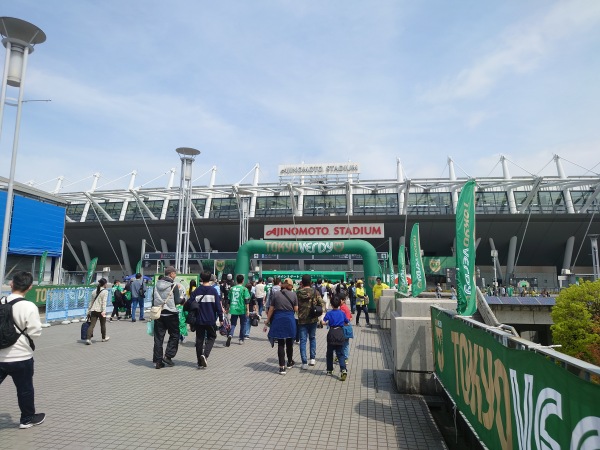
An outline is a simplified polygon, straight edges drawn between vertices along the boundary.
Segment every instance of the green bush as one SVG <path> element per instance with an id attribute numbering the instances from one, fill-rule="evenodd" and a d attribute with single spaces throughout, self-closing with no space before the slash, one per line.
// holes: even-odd
<path id="1" fill-rule="evenodd" d="M 554 324 L 551 328 L 554 343 L 562 346 L 558 350 L 566 354 L 600 366 L 600 280 L 593 282 L 586 281 L 578 285 L 573 285 L 561 292 L 551 313 Z"/>

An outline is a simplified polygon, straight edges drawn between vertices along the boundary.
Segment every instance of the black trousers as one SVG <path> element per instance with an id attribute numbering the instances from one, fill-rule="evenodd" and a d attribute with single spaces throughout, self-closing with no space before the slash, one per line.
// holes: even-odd
<path id="1" fill-rule="evenodd" d="M 31 358 L 23 361 L 5 362 L 0 362 L 0 385 L 8 375 L 11 377 L 16 387 L 17 393 L 18 404 L 21 412 L 20 423 L 25 423 L 33 417 L 35 412 L 33 377 L 34 373 L 34 360 Z"/>
<path id="2" fill-rule="evenodd" d="M 293 359 L 293 352 L 294 338 L 287 338 L 285 339 L 277 339 L 278 343 L 278 350 L 279 366 L 283 368 L 286 364 L 285 357 L 287 352 L 287 359 L 290 363 Z"/>
<path id="3" fill-rule="evenodd" d="M 180 333 L 179 328 L 179 319 L 178 314 L 162 314 L 160 318 L 154 321 L 154 338 L 153 361 L 155 363 L 162 362 L 163 358 L 163 344 L 166 333 L 168 330 L 169 337 L 164 355 L 165 357 L 172 358 L 177 354 L 179 342 L 179 337 Z"/>
<path id="4" fill-rule="evenodd" d="M 199 325 L 196 329 L 196 352 L 198 364 L 200 361 L 200 356 L 203 355 L 208 358 L 210 354 L 215 341 L 217 336 L 213 325 Z"/>
<path id="5" fill-rule="evenodd" d="M 113 306 L 113 312 L 112 310 L 111 318 L 115 316 L 119 319 L 118 308 L 115 302 L 112 302 Z"/>
<path id="6" fill-rule="evenodd" d="M 361 311 L 364 311 L 367 325 L 368 324 L 370 323 L 369 318 L 368 310 L 368 306 L 366 305 L 360 305 L 362 306 L 357 305 L 356 308 L 356 323 L 358 326 L 361 313 Z"/>
<path id="7" fill-rule="evenodd" d="M 124 301 L 126 310 L 125 314 L 125 318 L 130 318 L 131 316 L 131 307 L 132 301 L 130 300 L 125 299 Z"/>

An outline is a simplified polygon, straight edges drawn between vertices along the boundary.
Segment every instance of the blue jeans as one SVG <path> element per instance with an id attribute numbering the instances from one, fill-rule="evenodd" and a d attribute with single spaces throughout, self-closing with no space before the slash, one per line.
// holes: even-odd
<path id="1" fill-rule="evenodd" d="M 316 359 L 316 335 L 317 323 L 312 323 L 308 324 L 299 324 L 300 348 L 300 352 L 302 364 L 307 364 L 307 358 L 306 349 L 307 337 L 310 342 L 310 359 Z"/>
<path id="2" fill-rule="evenodd" d="M 237 325 L 238 319 L 239 317 L 240 323 L 240 330 L 239 339 L 243 341 L 245 337 L 245 328 L 247 321 L 247 317 L 245 314 L 239 315 L 232 314 L 231 317 L 231 329 L 229 333 L 229 336 L 234 336 L 235 334 L 235 329 Z"/>
<path id="3" fill-rule="evenodd" d="M 349 358 L 349 352 L 350 340 L 348 339 L 346 339 L 344 344 L 343 347 L 343 352 L 345 360 L 348 360 Z"/>
<path id="4" fill-rule="evenodd" d="M 0 385 L 6 377 L 10 375 L 16 387 L 17 393 L 18 404 L 21 412 L 20 423 L 24 423 L 31 419 L 35 413 L 33 378 L 34 372 L 34 360 L 32 358 L 23 361 L 5 362 L 0 362 Z"/>
<path id="5" fill-rule="evenodd" d="M 264 309 L 264 298 L 257 298 L 256 301 L 257 301 L 258 309 L 258 313 L 262 318 L 262 314 Z"/>
<path id="6" fill-rule="evenodd" d="M 140 320 L 144 319 L 144 298 L 133 297 L 132 300 L 132 312 L 131 316 L 134 321 L 136 317 L 136 308 L 139 304 L 140 316 Z"/>

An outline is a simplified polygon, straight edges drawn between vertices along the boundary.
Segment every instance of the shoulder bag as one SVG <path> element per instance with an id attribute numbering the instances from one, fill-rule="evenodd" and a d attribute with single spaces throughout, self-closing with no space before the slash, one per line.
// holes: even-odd
<path id="1" fill-rule="evenodd" d="M 148 315 L 149 319 L 152 320 L 156 320 L 160 318 L 163 309 L 166 304 L 166 302 L 170 299 L 173 294 L 173 291 L 175 287 L 174 283 L 169 294 L 167 298 L 162 305 L 158 306 L 152 306 Z M 156 288 L 154 292 L 156 293 Z"/>
<path id="2" fill-rule="evenodd" d="M 313 293 L 313 297 L 311 298 L 311 302 L 309 316 L 311 318 L 316 318 L 320 317 L 323 313 L 323 308 L 320 303 L 317 300 L 316 292 L 316 288 L 315 288 Z"/>

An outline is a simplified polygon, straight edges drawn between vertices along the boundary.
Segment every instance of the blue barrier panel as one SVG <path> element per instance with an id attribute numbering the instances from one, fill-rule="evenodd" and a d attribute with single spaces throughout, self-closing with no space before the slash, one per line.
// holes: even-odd
<path id="1" fill-rule="evenodd" d="M 89 305 L 92 295 L 96 288 L 94 287 L 74 287 L 72 288 L 64 288 L 48 289 L 46 300 L 46 321 L 67 320 L 86 316 Z M 112 300 L 113 294 L 113 290 L 109 289 L 106 309 L 107 317 L 112 313 L 113 309 Z M 153 288 L 151 287 L 147 289 L 144 301 L 144 307 L 148 309 L 151 305 Z"/>

